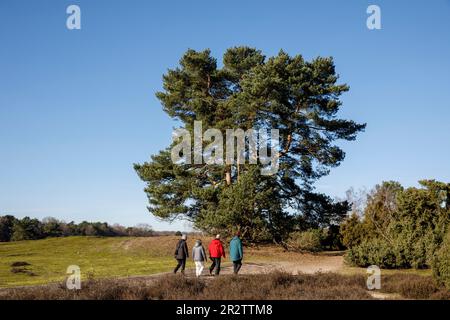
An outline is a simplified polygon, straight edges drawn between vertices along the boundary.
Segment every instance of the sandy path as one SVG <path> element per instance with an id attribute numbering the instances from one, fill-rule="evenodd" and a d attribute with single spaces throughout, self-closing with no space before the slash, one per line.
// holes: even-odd
<path id="1" fill-rule="evenodd" d="M 299 254 L 296 260 L 263 262 L 244 262 L 240 271 L 239 274 L 245 275 L 266 273 L 278 270 L 287 272 L 295 275 L 300 273 L 313 274 L 319 272 L 338 272 L 342 270 L 344 266 L 344 261 L 342 255 L 338 255 L 332 254 L 328 255 L 324 254 L 317 255 L 309 254 Z M 145 282 L 154 280 L 164 275 L 172 274 L 170 273 L 160 273 L 146 276 L 135 276 L 124 278 L 130 281 L 143 281 Z M 233 266 L 229 262 L 222 265 L 221 272 L 220 274 L 224 275 L 233 273 Z M 205 266 L 202 276 L 203 277 L 209 278 L 209 267 L 211 263 L 209 261 Z M 189 277 L 195 277 L 195 271 L 192 267 L 185 270 L 185 275 Z"/>

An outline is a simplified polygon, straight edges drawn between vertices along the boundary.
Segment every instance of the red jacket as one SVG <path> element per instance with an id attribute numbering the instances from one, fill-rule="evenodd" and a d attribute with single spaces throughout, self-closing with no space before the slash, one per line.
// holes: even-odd
<path id="1" fill-rule="evenodd" d="M 216 239 L 212 240 L 209 246 L 209 253 L 211 258 L 219 258 L 223 256 L 225 259 L 225 252 L 222 244 L 220 240 L 219 239 Z"/>

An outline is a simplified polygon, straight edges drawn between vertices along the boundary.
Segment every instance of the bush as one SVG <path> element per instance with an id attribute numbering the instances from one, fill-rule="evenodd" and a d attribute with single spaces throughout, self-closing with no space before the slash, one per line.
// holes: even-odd
<path id="1" fill-rule="evenodd" d="M 450 293 L 444 287 L 436 285 L 436 284 L 430 276 L 425 276 L 413 274 L 393 274 L 382 276 L 381 283 L 382 283 L 381 292 L 399 294 L 404 298 L 409 299 L 434 299 L 439 300 L 443 299 L 445 300 L 450 299 Z"/>
<path id="2" fill-rule="evenodd" d="M 447 232 L 443 242 L 440 248 L 436 253 L 435 258 L 433 262 L 433 273 L 438 282 L 446 286 L 450 291 L 450 227 Z"/>
<path id="3" fill-rule="evenodd" d="M 406 267 L 404 262 L 396 247 L 384 240 L 375 238 L 373 239 L 364 241 L 359 245 L 353 247 L 346 253 L 346 261 L 361 267 L 366 267 L 372 265 L 376 265 L 382 268 L 397 268 Z"/>
<path id="4" fill-rule="evenodd" d="M 291 234 L 287 242 L 288 246 L 294 250 L 300 251 L 304 251 L 317 252 L 322 250 L 322 241 L 324 238 L 324 234 L 322 230 L 318 229 L 312 229 L 312 230 L 301 232 L 295 232 Z"/>
<path id="5" fill-rule="evenodd" d="M 448 249 L 440 249 L 449 220 L 450 206 L 443 199 L 450 198 L 450 185 L 432 180 L 424 180 L 419 182 L 423 188 L 411 188 L 403 189 L 398 183 L 388 182 L 376 187 L 369 197 L 362 222 L 356 215 L 349 218 L 341 225 L 341 233 L 344 243 L 349 249 L 346 260 L 357 266 L 365 266 L 373 264 L 387 268 L 429 268 L 435 260 L 435 273 L 445 278 L 445 274 L 448 274 Z M 441 258 L 436 257 L 438 250 Z"/>

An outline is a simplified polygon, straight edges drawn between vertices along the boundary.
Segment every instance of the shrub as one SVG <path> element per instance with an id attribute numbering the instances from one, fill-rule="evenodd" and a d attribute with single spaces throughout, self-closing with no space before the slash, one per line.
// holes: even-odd
<path id="1" fill-rule="evenodd" d="M 323 231 L 319 229 L 312 229 L 312 230 L 300 232 L 295 232 L 291 234 L 288 240 L 288 246 L 294 250 L 300 251 L 304 251 L 317 252 L 322 250 L 322 246 L 321 244 L 324 237 Z"/>
<path id="2" fill-rule="evenodd" d="M 446 286 L 450 291 L 450 228 L 449 228 L 442 244 L 438 251 L 436 253 L 435 258 L 433 262 L 433 273 L 438 282 Z"/>
<path id="3" fill-rule="evenodd" d="M 382 268 L 394 268 L 405 267 L 404 261 L 398 253 L 396 247 L 384 240 L 375 238 L 373 239 L 364 241 L 359 245 L 350 248 L 345 257 L 347 262 L 362 267 L 366 267 L 372 265 L 376 265 Z"/>
<path id="4" fill-rule="evenodd" d="M 443 241 L 445 231 L 449 222 L 450 207 L 446 201 L 450 195 L 450 185 L 432 180 L 419 181 L 423 188 L 411 188 L 403 189 L 398 183 L 388 182 L 376 187 L 369 197 L 363 220 L 359 220 L 357 216 L 350 217 L 340 226 L 344 244 L 350 249 L 347 255 L 347 261 L 358 266 L 366 266 L 372 264 L 387 268 L 429 268 L 435 260 L 435 273 L 444 278 L 448 268 L 448 256 L 444 249 L 439 249 Z M 438 250 L 441 258 L 436 257 Z"/>
<path id="5" fill-rule="evenodd" d="M 436 285 L 436 284 L 430 276 L 425 276 L 414 274 L 394 274 L 382 276 L 382 282 L 381 291 L 388 293 L 399 293 L 403 298 L 412 299 L 449 299 L 450 296 L 445 288 Z"/>
<path id="6" fill-rule="evenodd" d="M 89 280 L 82 283 L 82 290 L 68 290 L 63 282 L 59 285 L 38 286 L 22 288 L 13 288 L 0 290 L 0 299 L 47 300 L 85 299 L 92 300 L 175 300 L 181 299 L 185 300 L 281 300 L 302 299 L 338 300 L 373 299 L 368 293 L 366 286 L 366 278 L 362 275 L 345 275 L 330 273 L 306 274 L 293 275 L 278 271 L 264 274 L 232 276 L 234 275 L 223 275 L 212 280 L 207 278 L 193 278 L 171 275 L 160 277 L 153 281 L 134 279 L 117 279 Z"/>

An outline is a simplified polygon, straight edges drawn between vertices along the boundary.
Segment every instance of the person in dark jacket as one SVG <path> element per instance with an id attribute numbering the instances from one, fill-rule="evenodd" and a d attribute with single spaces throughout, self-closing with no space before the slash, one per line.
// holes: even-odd
<path id="1" fill-rule="evenodd" d="M 233 263 L 233 266 L 234 274 L 238 274 L 239 271 L 242 265 L 243 253 L 243 249 L 242 242 L 240 238 L 240 232 L 237 232 L 230 242 L 230 258 Z"/>
<path id="2" fill-rule="evenodd" d="M 189 256 L 188 249 L 186 241 L 187 237 L 186 235 L 182 235 L 182 236 L 178 243 L 177 244 L 175 251 L 175 259 L 176 259 L 178 263 L 174 270 L 174 273 L 178 273 L 177 272 L 181 267 L 181 273 L 184 274 L 185 267 L 186 263 L 186 260 Z"/>
<path id="3" fill-rule="evenodd" d="M 212 264 L 210 267 L 210 274 L 211 276 L 214 269 L 215 271 L 214 275 L 219 275 L 220 271 L 221 260 L 221 256 L 225 258 L 225 252 L 221 241 L 220 240 L 220 235 L 218 234 L 214 240 L 212 240 L 209 246 L 209 251 L 210 259 L 212 260 Z"/>

